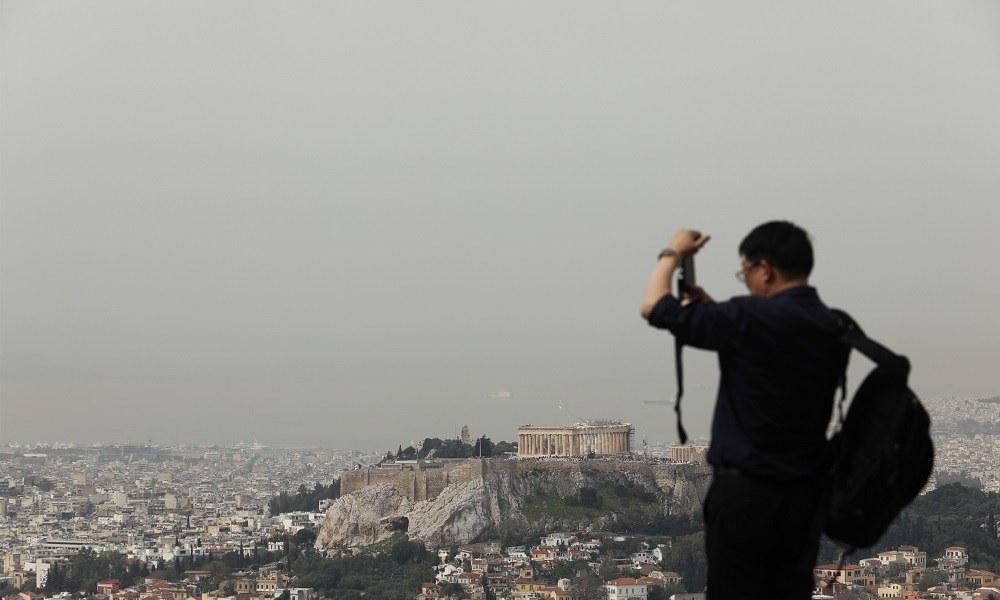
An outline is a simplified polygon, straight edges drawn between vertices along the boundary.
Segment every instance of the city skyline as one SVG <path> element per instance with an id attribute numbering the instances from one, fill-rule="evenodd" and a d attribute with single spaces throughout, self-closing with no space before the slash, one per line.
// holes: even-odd
<path id="1" fill-rule="evenodd" d="M 0 13 L 0 442 L 154 440 L 167 444 L 258 439 L 275 446 L 394 447 L 416 436 L 449 438 L 464 425 L 495 440 L 512 440 L 519 425 L 558 426 L 584 420 L 618 419 L 634 424 L 637 440 L 675 440 L 673 340 L 643 323 L 638 309 L 650 266 L 676 229 L 691 226 L 713 235 L 697 259 L 700 284 L 720 300 L 746 291 L 731 275 L 739 266 L 736 245 L 752 226 L 785 217 L 809 230 L 818 256 L 812 279 L 826 303 L 849 311 L 871 336 L 912 360 L 911 385 L 922 398 L 980 398 L 1000 395 L 994 370 L 1000 359 L 999 284 L 993 275 L 993 240 L 1000 217 L 1000 79 L 1000 5 L 978 1 L 830 5 L 639 3 L 334 4 L 73 2 L 4 0 Z M 719 373 L 713 356 L 692 349 L 685 353 L 685 426 L 694 437 L 707 435 Z M 853 359 L 850 382 L 858 383 L 870 365 Z"/>

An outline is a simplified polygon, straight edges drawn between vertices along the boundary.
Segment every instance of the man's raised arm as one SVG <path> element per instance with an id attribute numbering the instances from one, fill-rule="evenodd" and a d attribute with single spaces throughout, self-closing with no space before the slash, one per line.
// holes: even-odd
<path id="1" fill-rule="evenodd" d="M 641 311 L 643 318 L 648 318 L 657 302 L 664 296 L 671 293 L 671 289 L 674 272 L 679 265 L 682 258 L 696 253 L 711 238 L 696 230 L 690 229 L 682 229 L 676 233 L 670 243 L 661 252 L 649 280 L 643 300 Z"/>

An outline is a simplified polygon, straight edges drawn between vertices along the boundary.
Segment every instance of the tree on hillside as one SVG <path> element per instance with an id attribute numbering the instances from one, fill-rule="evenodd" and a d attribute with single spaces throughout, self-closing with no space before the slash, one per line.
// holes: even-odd
<path id="1" fill-rule="evenodd" d="M 938 569 L 927 569 L 921 576 L 917 586 L 920 591 L 926 591 L 947 581 L 948 577 L 946 573 Z"/>
<path id="2" fill-rule="evenodd" d="M 580 487 L 579 500 L 580 505 L 589 508 L 600 509 L 603 505 L 603 501 L 598 493 L 597 489 L 590 487 Z"/>
<path id="3" fill-rule="evenodd" d="M 516 444 L 518 443 L 514 442 L 501 441 L 496 443 L 493 451 L 495 456 L 503 456 L 509 453 L 516 454 L 518 449 Z"/>
<path id="4" fill-rule="evenodd" d="M 576 589 L 580 596 L 581 600 L 607 600 L 607 594 L 604 587 L 604 583 L 599 576 L 587 571 L 576 583 Z"/>
<path id="5" fill-rule="evenodd" d="M 450 598 L 465 599 L 469 597 L 463 586 L 457 583 L 446 583 L 439 589 L 443 598 Z"/>
<path id="6" fill-rule="evenodd" d="M 317 537 L 317 533 L 309 528 L 303 528 L 296 532 L 291 538 L 291 542 L 298 546 L 302 545 L 311 547 L 314 543 Z"/>
<path id="7" fill-rule="evenodd" d="M 491 457 L 494 450 L 494 445 L 488 437 L 483 436 L 477 440 L 475 444 L 474 444 L 472 453 L 473 457 Z"/>
<path id="8" fill-rule="evenodd" d="M 684 579 L 684 585 L 689 592 L 699 592 L 703 590 L 706 582 L 707 574 L 707 566 L 704 551 L 704 533 L 700 532 L 695 534 L 676 537 L 671 547 L 664 549 L 663 567 L 667 570 L 679 573 Z"/>
<path id="9" fill-rule="evenodd" d="M 328 487 L 318 482 L 310 489 L 301 483 L 294 497 L 284 490 L 276 496 L 272 497 L 268 504 L 268 510 L 272 516 L 295 511 L 317 511 L 320 500 L 340 498 L 340 479 L 336 478 Z"/>

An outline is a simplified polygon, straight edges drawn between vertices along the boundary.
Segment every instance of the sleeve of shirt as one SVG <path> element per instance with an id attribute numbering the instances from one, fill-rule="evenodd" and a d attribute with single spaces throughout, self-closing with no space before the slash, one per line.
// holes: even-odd
<path id="1" fill-rule="evenodd" d="M 658 301 L 648 317 L 649 324 L 654 327 L 669 330 L 684 344 L 708 350 L 726 350 L 737 345 L 746 325 L 743 308 L 738 299 L 721 302 L 692 302 L 683 307 L 676 297 L 668 293 Z"/>

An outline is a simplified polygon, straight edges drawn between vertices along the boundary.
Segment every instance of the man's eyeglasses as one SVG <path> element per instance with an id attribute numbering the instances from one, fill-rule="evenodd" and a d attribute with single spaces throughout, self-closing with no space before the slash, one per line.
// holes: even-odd
<path id="1" fill-rule="evenodd" d="M 761 265 L 759 262 L 756 262 L 744 269 L 742 268 L 738 271 L 735 274 L 736 279 L 740 282 L 745 284 L 747 276 L 749 272 Z"/>

